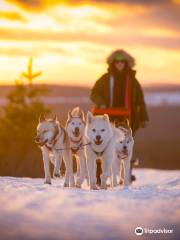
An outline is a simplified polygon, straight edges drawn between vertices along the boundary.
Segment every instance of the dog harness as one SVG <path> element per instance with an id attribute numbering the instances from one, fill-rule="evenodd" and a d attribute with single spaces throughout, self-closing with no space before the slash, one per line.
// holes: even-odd
<path id="1" fill-rule="evenodd" d="M 71 147 L 71 150 L 73 154 L 76 154 L 78 151 L 82 146 L 82 136 L 78 141 L 74 140 L 71 138 L 70 137 L 71 142 L 75 143 L 79 143 L 77 147 Z"/>
<path id="2" fill-rule="evenodd" d="M 52 140 L 52 144 L 50 147 L 46 142 L 44 146 L 50 151 L 52 151 L 53 148 L 57 142 L 58 138 L 57 140 L 57 137 L 59 133 L 59 128 L 57 124 L 54 125 L 55 131 L 54 132 L 54 136 Z M 60 138 L 63 134 L 64 132 L 64 137 L 63 141 L 65 141 L 65 131 L 64 130 L 60 125 L 61 129 L 61 135 L 59 136 Z"/>

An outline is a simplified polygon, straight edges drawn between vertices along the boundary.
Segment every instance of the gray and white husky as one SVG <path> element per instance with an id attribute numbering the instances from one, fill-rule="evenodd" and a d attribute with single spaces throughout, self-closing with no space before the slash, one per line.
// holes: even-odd
<path id="1" fill-rule="evenodd" d="M 87 112 L 87 116 L 86 135 L 90 143 L 91 144 L 86 146 L 87 162 L 88 169 L 90 181 L 90 188 L 93 189 L 97 189 L 96 184 L 96 161 L 97 159 L 101 159 L 102 167 L 101 184 L 101 188 L 107 189 L 106 188 L 106 183 L 108 178 L 111 174 L 111 170 L 112 162 L 114 157 L 114 153 L 115 141 L 113 128 L 109 120 L 109 118 L 107 114 L 106 114 L 102 116 L 93 116 L 91 112 Z"/>
<path id="2" fill-rule="evenodd" d="M 86 141 L 87 143 L 85 136 L 85 120 L 83 111 L 78 107 L 77 107 L 70 111 L 69 110 L 68 117 L 66 124 L 66 129 L 69 139 L 69 143 L 71 150 L 71 158 L 72 160 L 74 156 L 76 157 L 77 165 L 77 177 L 76 186 L 80 188 L 85 178 L 88 178 L 87 164 L 86 160 L 85 147 Z"/>
<path id="3" fill-rule="evenodd" d="M 70 186 L 74 186 L 74 178 L 73 173 L 72 162 L 70 156 L 70 151 L 68 148 L 68 142 L 65 129 L 62 127 L 58 121 L 56 116 L 52 119 L 46 119 L 44 115 L 42 114 L 41 114 L 39 119 L 39 123 L 37 127 L 37 135 L 35 139 L 36 143 L 40 146 L 42 153 L 45 175 L 45 183 L 47 184 L 51 184 L 50 162 L 50 161 L 54 163 L 54 176 L 59 178 L 60 174 L 60 167 L 62 162 L 62 158 L 63 158 L 66 166 L 65 179 L 64 186 L 66 187 Z"/>
<path id="4" fill-rule="evenodd" d="M 124 186 L 129 186 L 131 182 L 130 170 L 131 166 L 131 161 L 133 152 L 134 140 L 132 135 L 132 131 L 130 128 L 118 127 L 117 130 L 119 130 L 119 135 L 120 136 L 116 135 L 115 157 L 114 160 L 112 164 L 113 185 L 113 186 L 117 186 L 117 178 L 119 177 L 122 182 L 123 180 Z"/>

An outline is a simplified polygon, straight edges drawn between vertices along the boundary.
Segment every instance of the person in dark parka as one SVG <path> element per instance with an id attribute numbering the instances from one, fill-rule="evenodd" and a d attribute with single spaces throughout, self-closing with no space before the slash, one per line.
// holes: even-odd
<path id="1" fill-rule="evenodd" d="M 124 50 L 120 49 L 115 51 L 111 53 L 107 59 L 108 68 L 107 72 L 100 77 L 96 82 L 91 91 L 90 97 L 92 101 L 97 107 L 104 108 L 109 108 L 118 107 L 122 108 L 125 107 L 125 101 L 126 83 L 128 77 L 131 83 L 131 111 L 130 124 L 133 134 L 134 135 L 137 130 L 141 127 L 145 128 L 149 119 L 145 104 L 143 92 L 139 82 L 136 78 L 136 71 L 132 69 L 135 65 L 135 61 L 133 57 Z M 110 119 L 112 122 L 116 120 L 120 121 L 124 120 L 124 116 L 120 116 L 111 117 L 110 115 Z"/>

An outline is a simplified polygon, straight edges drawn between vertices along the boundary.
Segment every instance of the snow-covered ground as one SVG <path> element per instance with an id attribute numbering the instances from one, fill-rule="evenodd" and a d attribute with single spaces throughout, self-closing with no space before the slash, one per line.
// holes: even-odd
<path id="1" fill-rule="evenodd" d="M 63 180 L 53 180 L 52 185 L 43 185 L 43 179 L 20 178 L 10 177 L 0 177 L 0 239 L 4 240 L 11 239 L 41 239 L 46 240 L 63 239 L 68 240 L 72 239 L 85 240 L 103 239 L 101 240 L 146 239 L 180 239 L 180 171 L 165 171 L 146 169 L 138 169 L 134 171 L 137 177 L 137 181 L 133 184 L 131 188 L 123 190 L 118 187 L 114 189 L 90 191 L 85 184 L 82 189 L 70 188 L 64 189 L 62 186 Z M 134 229 L 139 226 L 145 229 L 144 231 L 157 229 L 159 231 L 169 230 L 174 233 L 145 233 L 141 236 L 135 236 Z"/>

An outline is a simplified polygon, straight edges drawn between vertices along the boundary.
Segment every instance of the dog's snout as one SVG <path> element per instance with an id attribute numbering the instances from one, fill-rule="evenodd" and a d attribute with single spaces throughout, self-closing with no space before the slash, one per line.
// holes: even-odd
<path id="1" fill-rule="evenodd" d="M 101 138 L 101 136 L 100 135 L 96 135 L 96 140 L 100 140 Z"/>
<path id="2" fill-rule="evenodd" d="M 76 127 L 75 130 L 75 132 L 79 132 L 79 127 Z"/>
<path id="3" fill-rule="evenodd" d="M 127 146 L 125 144 L 123 147 L 123 150 L 127 150 Z"/>

